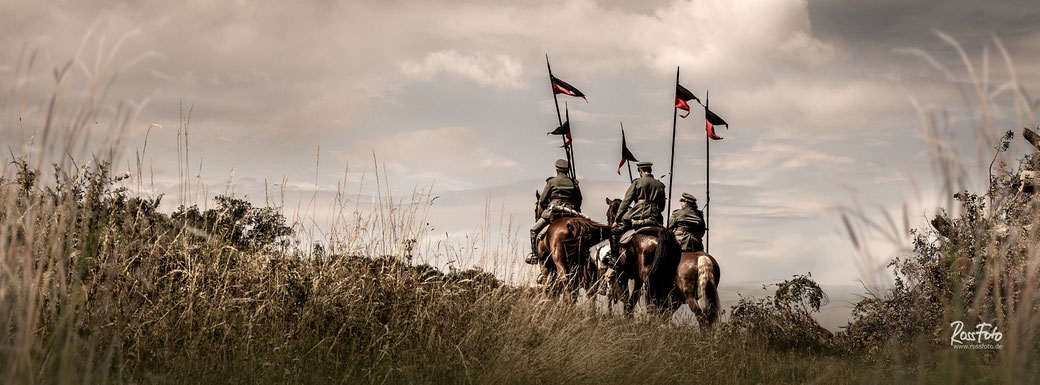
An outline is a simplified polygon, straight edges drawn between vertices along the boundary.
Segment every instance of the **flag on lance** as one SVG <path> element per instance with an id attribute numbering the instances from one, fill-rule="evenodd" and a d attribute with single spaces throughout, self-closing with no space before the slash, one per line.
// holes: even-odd
<path id="1" fill-rule="evenodd" d="M 568 83 L 554 76 L 551 76 L 552 85 L 554 94 L 563 94 L 576 97 L 580 97 L 588 102 L 584 94 L 579 90 L 575 87 Z"/>

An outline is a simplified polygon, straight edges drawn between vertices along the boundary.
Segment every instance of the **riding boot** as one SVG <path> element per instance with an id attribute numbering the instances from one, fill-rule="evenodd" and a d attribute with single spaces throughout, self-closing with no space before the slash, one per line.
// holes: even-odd
<path id="1" fill-rule="evenodd" d="M 533 228 L 530 233 L 531 247 L 531 253 L 527 257 L 524 262 L 527 264 L 535 265 L 539 263 L 539 257 L 537 253 L 537 239 L 539 230 Z"/>

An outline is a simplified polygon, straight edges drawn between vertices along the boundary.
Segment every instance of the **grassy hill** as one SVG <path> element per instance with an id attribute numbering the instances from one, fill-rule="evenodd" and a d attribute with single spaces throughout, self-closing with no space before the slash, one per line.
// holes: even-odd
<path id="1" fill-rule="evenodd" d="M 305 254 L 286 246 L 294 231 L 278 211 L 230 197 L 219 197 L 214 208 L 183 207 L 170 214 L 159 212 L 160 199 L 129 195 L 103 162 L 71 174 L 56 168 L 56 183 L 40 183 L 41 173 L 18 159 L 0 185 L 0 249 L 4 250 L 0 278 L 0 382 L 7 383 L 597 383 L 772 383 L 1015 382 L 1036 371 L 1036 236 L 1031 224 L 1036 212 L 1034 195 L 1020 195 L 1011 171 L 995 177 L 993 197 L 1001 203 L 999 215 L 984 210 L 982 196 L 960 193 L 960 217 L 943 217 L 947 227 L 918 230 L 915 254 L 892 262 L 900 274 L 897 289 L 861 300 L 847 330 L 832 335 L 812 320 L 826 294 L 808 276 L 799 276 L 776 286 L 774 296 L 743 299 L 730 310 L 729 321 L 711 333 L 673 324 L 661 315 L 623 317 L 545 297 L 535 289 L 505 285 L 490 274 L 474 270 L 442 272 L 426 265 L 412 265 L 404 255 L 337 255 L 319 251 Z M 950 349 L 948 320 L 995 320 L 1005 339 L 1004 350 L 968 351 Z"/>

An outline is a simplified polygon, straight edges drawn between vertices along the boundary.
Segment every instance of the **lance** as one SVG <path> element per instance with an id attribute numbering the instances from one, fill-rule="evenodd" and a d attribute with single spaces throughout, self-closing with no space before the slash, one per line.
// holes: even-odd
<path id="1" fill-rule="evenodd" d="M 671 147 L 671 151 L 669 172 L 668 193 L 668 206 L 666 211 L 667 215 L 665 223 L 670 222 L 672 187 L 673 183 L 674 171 L 673 173 L 674 165 L 675 139 L 676 137 L 677 112 L 678 106 L 673 106 L 673 125 Z M 677 65 L 676 80 L 676 86 L 672 89 L 678 89 L 679 81 L 679 68 Z"/>
<path id="2" fill-rule="evenodd" d="M 710 204 L 710 143 L 712 139 L 705 135 L 706 145 L 706 181 L 705 208 L 705 251 L 707 254 L 710 239 L 709 230 Z M 704 107 L 705 107 L 706 114 L 710 103 L 709 94 L 710 91 L 706 90 Z M 707 116 L 705 118 L 707 122 Z"/>
<path id="3" fill-rule="evenodd" d="M 550 83 L 550 88 L 553 92 L 553 97 L 559 124 L 561 126 L 563 125 L 563 121 L 560 110 L 559 110 L 557 93 L 555 92 L 553 78 L 548 56 L 546 53 L 546 60 Z M 566 138 L 565 136 L 560 139 L 562 139 L 566 157 L 571 166 L 569 172 L 572 179 L 576 179 L 576 175 L 574 171 L 574 165 L 570 149 L 566 142 Z"/>
<path id="4" fill-rule="evenodd" d="M 570 171 L 572 174 L 572 178 L 576 179 L 576 166 L 574 161 L 575 159 L 573 149 L 573 124 L 569 123 L 569 106 L 567 102 L 565 102 L 565 116 L 569 126 L 569 134 L 571 138 L 571 143 L 569 144 L 566 143 L 566 136 L 564 139 L 567 146 L 568 155 L 570 164 Z"/>

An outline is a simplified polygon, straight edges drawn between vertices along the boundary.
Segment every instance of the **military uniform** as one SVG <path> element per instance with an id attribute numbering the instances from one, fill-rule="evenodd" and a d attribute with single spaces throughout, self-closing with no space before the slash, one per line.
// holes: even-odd
<path id="1" fill-rule="evenodd" d="M 636 165 L 641 172 L 645 172 L 640 178 L 633 181 L 626 192 L 625 196 L 620 205 L 614 219 L 614 235 L 619 236 L 627 229 L 652 225 L 663 226 L 662 212 L 665 207 L 667 197 L 664 184 L 651 175 L 652 162 L 640 162 Z M 616 266 L 625 251 L 621 251 L 617 253 L 611 253 L 611 258 L 607 262 L 608 267 L 604 275 L 605 282 L 614 282 L 618 273 Z"/>
<path id="2" fill-rule="evenodd" d="M 546 184 L 541 195 L 539 206 L 543 208 L 543 212 L 540 218 L 550 222 L 555 215 L 559 215 L 562 210 L 557 208 L 564 208 L 580 212 L 582 197 L 578 184 L 563 171 L 558 170 L 557 176 L 546 179 Z"/>
<path id="3" fill-rule="evenodd" d="M 536 254 L 538 233 L 553 220 L 561 216 L 570 215 L 581 212 L 582 196 L 578 183 L 567 175 L 569 164 L 568 160 L 560 159 L 555 162 L 557 175 L 547 179 L 538 204 L 543 210 L 541 215 L 532 227 L 530 231 L 532 252 L 524 262 L 531 264 L 537 264 L 540 257 Z"/>
<path id="4" fill-rule="evenodd" d="M 681 200 L 683 204 L 681 208 L 677 209 L 672 212 L 670 222 L 668 226 L 674 233 L 681 246 L 683 251 L 704 251 L 702 239 L 706 229 L 703 217 L 703 213 L 696 207 L 696 199 L 693 195 L 683 192 Z"/>
<path id="5" fill-rule="evenodd" d="M 652 162 L 641 162 L 636 164 L 641 171 L 648 171 L 644 175 L 633 181 L 628 189 L 615 217 L 615 222 L 623 227 L 638 227 L 650 225 L 663 225 L 662 212 L 665 206 L 666 200 L 665 186 L 650 173 Z"/>

